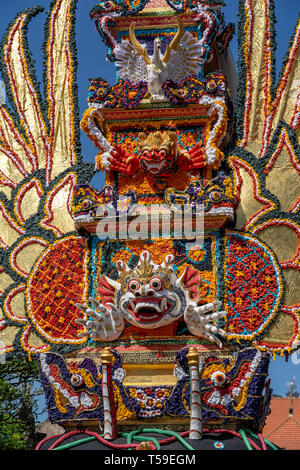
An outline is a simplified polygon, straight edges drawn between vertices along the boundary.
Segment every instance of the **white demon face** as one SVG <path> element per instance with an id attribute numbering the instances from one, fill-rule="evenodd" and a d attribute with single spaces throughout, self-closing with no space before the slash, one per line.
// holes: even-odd
<path id="1" fill-rule="evenodd" d="M 81 304 L 75 304 L 88 318 L 75 320 L 79 325 L 83 325 L 88 331 L 79 332 L 79 335 L 98 339 L 109 342 L 116 340 L 122 335 L 127 322 L 142 329 L 154 329 L 168 325 L 183 317 L 187 327 L 191 334 L 206 338 L 222 347 L 222 343 L 218 335 L 225 336 L 225 331 L 217 326 L 216 322 L 226 315 L 226 311 L 217 311 L 222 304 L 217 300 L 207 304 L 198 304 L 201 279 L 198 272 L 194 268 L 187 266 L 183 274 L 178 279 L 173 266 L 174 258 L 172 254 L 167 255 L 164 262 L 159 265 L 154 263 L 151 259 L 149 252 L 145 251 L 140 255 L 139 262 L 135 268 L 131 269 L 121 260 L 117 261 L 116 266 L 119 272 L 119 281 L 114 280 L 103 275 L 99 280 L 98 289 L 101 301 L 90 297 L 93 309 Z"/>
<path id="2" fill-rule="evenodd" d="M 139 265 L 133 270 L 126 269 L 122 262 L 119 262 L 118 268 L 121 273 L 120 277 L 122 288 L 117 302 L 120 310 L 125 320 L 138 327 L 151 329 L 160 327 L 171 323 L 178 319 L 183 313 L 185 305 L 184 295 L 178 287 L 174 285 L 173 270 L 165 264 L 158 266 L 154 265 L 150 260 L 149 253 L 144 252 L 141 258 Z"/>

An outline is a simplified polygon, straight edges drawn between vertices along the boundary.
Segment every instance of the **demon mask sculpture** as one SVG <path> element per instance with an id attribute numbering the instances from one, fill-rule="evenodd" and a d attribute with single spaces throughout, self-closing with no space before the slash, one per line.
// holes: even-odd
<path id="1" fill-rule="evenodd" d="M 138 135 L 138 154 L 131 155 L 127 154 L 121 146 L 115 146 L 108 157 L 110 169 L 128 175 L 133 175 L 140 169 L 151 176 L 168 177 L 178 169 L 186 171 L 190 171 L 202 168 L 206 165 L 206 154 L 201 142 L 198 143 L 188 151 L 182 153 L 178 153 L 178 141 L 176 133 L 172 131 L 155 131 L 148 134 L 141 132 Z"/>
<path id="2" fill-rule="evenodd" d="M 225 311 L 213 311 L 222 305 L 218 301 L 199 306 L 190 296 L 186 284 L 187 277 L 186 272 L 178 279 L 172 267 L 173 255 L 167 255 L 164 262 L 160 265 L 156 265 L 152 260 L 148 251 L 143 251 L 135 269 L 130 269 L 123 261 L 119 260 L 116 265 L 119 272 L 119 282 L 103 276 L 99 281 L 99 291 L 101 298 L 101 302 L 93 298 L 89 299 L 93 305 L 93 309 L 80 304 L 75 305 L 86 314 L 86 319 L 78 319 L 77 323 L 88 329 L 81 334 L 97 339 L 110 342 L 120 337 L 125 327 L 125 321 L 142 329 L 155 329 L 172 323 L 183 316 L 185 322 L 190 333 L 197 336 L 203 336 L 216 343 L 221 347 L 223 345 L 217 335 L 225 336 L 225 332 L 214 324 L 225 315 Z"/>
<path id="3" fill-rule="evenodd" d="M 177 154 L 177 137 L 175 132 L 158 132 L 160 131 L 149 134 L 148 137 L 144 132 L 139 133 L 138 137 L 140 161 L 140 166 L 144 171 L 153 175 L 166 176 L 174 170 Z"/>

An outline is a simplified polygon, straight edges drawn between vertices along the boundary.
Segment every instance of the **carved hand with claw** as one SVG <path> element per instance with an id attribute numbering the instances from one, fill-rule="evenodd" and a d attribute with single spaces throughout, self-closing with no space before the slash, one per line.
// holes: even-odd
<path id="1" fill-rule="evenodd" d="M 225 337 L 225 331 L 212 324 L 226 315 L 226 311 L 217 311 L 210 313 L 216 308 L 220 307 L 222 303 L 218 301 L 214 301 L 216 302 L 209 303 L 202 306 L 197 306 L 195 302 L 190 303 L 186 309 L 184 316 L 185 321 L 188 328 L 191 333 L 196 336 L 203 336 L 209 339 L 209 340 L 218 344 L 221 349 L 222 343 L 216 335 L 217 334 Z"/>
<path id="2" fill-rule="evenodd" d="M 85 327 L 88 330 L 78 335 L 82 337 L 87 336 L 91 338 L 96 338 L 103 341 L 111 342 L 117 339 L 122 333 L 124 329 L 124 320 L 120 312 L 118 311 L 113 303 L 109 303 L 105 306 L 90 296 L 89 300 L 93 305 L 94 308 L 90 308 L 78 303 L 74 305 L 84 312 L 88 319 L 77 319 L 76 323 Z"/>

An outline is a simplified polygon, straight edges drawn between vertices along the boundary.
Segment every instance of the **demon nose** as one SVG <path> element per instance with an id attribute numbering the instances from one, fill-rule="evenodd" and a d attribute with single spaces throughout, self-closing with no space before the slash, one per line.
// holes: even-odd
<path id="1" fill-rule="evenodd" d="M 135 298 L 136 297 L 147 297 L 154 294 L 154 290 L 152 289 L 147 285 L 141 285 L 139 288 L 134 291 Z"/>
<path id="2" fill-rule="evenodd" d="M 159 153 L 154 151 L 152 154 L 152 160 L 155 161 L 160 161 L 161 159 L 160 155 L 159 154 Z"/>
<path id="3" fill-rule="evenodd" d="M 145 285 L 144 287 L 144 291 L 146 296 L 151 296 L 155 295 L 155 293 L 154 289 L 149 286 L 150 285 Z"/>

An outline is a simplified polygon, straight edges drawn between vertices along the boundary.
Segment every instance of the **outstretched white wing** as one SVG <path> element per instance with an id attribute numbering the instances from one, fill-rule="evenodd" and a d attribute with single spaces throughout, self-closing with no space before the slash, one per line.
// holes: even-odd
<path id="1" fill-rule="evenodd" d="M 124 40 L 114 48 L 114 52 L 116 59 L 116 64 L 120 78 L 130 80 L 131 83 L 136 83 L 142 81 L 148 81 L 147 76 L 147 70 L 145 62 L 143 57 L 139 55 L 129 40 Z"/>
<path id="2" fill-rule="evenodd" d="M 203 52 L 201 44 L 199 40 L 194 37 L 191 33 L 185 32 L 181 39 L 179 44 L 176 50 L 172 50 L 170 55 L 170 59 L 167 65 L 168 73 L 168 80 L 173 80 L 176 84 L 188 76 L 198 73 L 200 64 L 202 63 Z"/>
<path id="3" fill-rule="evenodd" d="M 194 37 L 190 32 L 184 33 L 176 50 L 172 49 L 170 54 L 170 58 L 167 64 L 167 79 L 176 82 L 178 82 L 187 77 L 198 72 L 200 64 L 202 63 L 203 49 L 199 40 Z M 116 64 L 120 78 L 127 79 L 134 83 L 141 81 L 148 81 L 147 67 L 143 56 L 138 53 L 130 41 L 125 40 L 116 46 L 114 52 L 116 59 Z"/>

